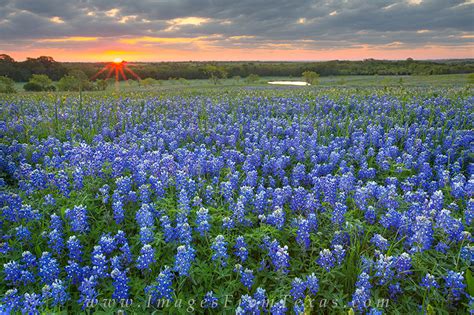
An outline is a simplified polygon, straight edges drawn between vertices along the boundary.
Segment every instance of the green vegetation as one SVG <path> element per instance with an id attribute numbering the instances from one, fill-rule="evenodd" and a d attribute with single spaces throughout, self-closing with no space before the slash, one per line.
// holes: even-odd
<path id="1" fill-rule="evenodd" d="M 262 77 L 300 77 L 303 72 L 310 71 L 318 73 L 321 77 L 334 76 L 361 75 L 429 75 L 474 73 L 474 59 L 454 60 L 420 61 L 410 59 L 397 61 L 367 59 L 362 61 L 344 61 L 338 60 L 322 62 L 161 62 L 151 63 L 135 62 L 130 66 L 137 75 L 143 79 L 150 78 L 161 80 L 166 80 L 170 78 L 183 78 L 187 80 L 204 79 L 211 79 L 215 84 L 225 77 L 238 77 L 245 78 L 252 74 Z M 29 58 L 25 61 L 18 62 L 6 54 L 0 54 L 0 76 L 6 76 L 17 82 L 27 82 L 33 74 L 45 74 L 54 81 L 58 81 L 72 70 L 82 70 L 89 79 L 103 68 L 106 63 L 65 63 L 55 61 L 52 57 L 42 56 L 38 58 Z M 99 79 L 106 79 L 107 72 L 100 74 Z"/>
<path id="2" fill-rule="evenodd" d="M 0 93 L 15 93 L 16 91 L 14 87 L 14 81 L 9 78 L 4 76 L 0 76 Z"/>
<path id="3" fill-rule="evenodd" d="M 304 78 L 305 82 L 306 82 L 312 85 L 315 85 L 319 83 L 319 74 L 313 71 L 306 71 L 302 73 L 302 77 Z"/>
<path id="4" fill-rule="evenodd" d="M 53 84 L 52 80 L 46 75 L 44 74 L 33 74 L 30 79 L 29 82 L 24 85 L 25 92 L 26 91 L 54 91 L 56 88 Z"/>

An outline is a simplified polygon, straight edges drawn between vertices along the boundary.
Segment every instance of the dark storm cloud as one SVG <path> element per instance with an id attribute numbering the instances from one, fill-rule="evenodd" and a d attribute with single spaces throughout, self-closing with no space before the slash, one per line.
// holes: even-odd
<path id="1" fill-rule="evenodd" d="M 474 1 L 435 0 L 431 1 L 346 1 L 340 0 L 318 1 L 299 1 L 277 0 L 262 1 L 248 0 L 197 1 L 183 0 L 154 1 L 92 0 L 66 1 L 56 0 L 0 0 L 0 41 L 12 43 L 32 40 L 79 36 L 114 38 L 159 37 L 211 37 L 209 42 L 216 46 L 227 47 L 241 46 L 256 47 L 274 44 L 298 44 L 298 47 L 326 47 L 367 45 L 421 46 L 431 44 L 453 46 L 472 45 L 472 37 L 474 30 Z M 185 19 L 191 17 L 202 18 L 201 24 L 195 21 L 190 24 L 175 19 Z"/>

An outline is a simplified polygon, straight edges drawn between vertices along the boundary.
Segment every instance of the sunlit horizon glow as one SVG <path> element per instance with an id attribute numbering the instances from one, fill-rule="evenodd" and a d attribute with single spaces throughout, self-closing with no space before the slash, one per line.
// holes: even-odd
<path id="1" fill-rule="evenodd" d="M 59 61 L 68 62 L 109 62 L 115 58 L 136 62 L 189 61 L 309 61 L 378 59 L 397 60 L 412 58 L 417 60 L 474 58 L 474 31 L 472 27 L 472 13 L 474 9 L 474 0 L 450 2 L 435 2 L 424 0 L 405 0 L 385 2 L 362 1 L 356 5 L 350 2 L 298 3 L 272 0 L 234 5 L 216 2 L 200 5 L 180 0 L 159 3 L 148 0 L 144 0 L 134 6 L 108 0 L 79 2 L 60 9 L 52 3 L 42 3 L 37 5 L 18 0 L 9 0 L 7 5 L 0 9 L 0 54 L 7 54 L 20 62 L 28 57 L 50 56 Z"/>

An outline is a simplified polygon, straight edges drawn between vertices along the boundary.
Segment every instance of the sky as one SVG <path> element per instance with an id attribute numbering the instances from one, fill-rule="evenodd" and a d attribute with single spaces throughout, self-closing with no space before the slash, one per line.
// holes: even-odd
<path id="1" fill-rule="evenodd" d="M 207 0 L 142 0 L 138 1 L 108 0 L 0 0 L 0 54 L 5 53 L 18 60 L 45 55 L 60 61 L 110 61 L 116 58 L 132 61 L 275 60 L 281 61 L 318 60 L 404 59 L 408 58 L 425 59 L 474 58 L 474 0 L 406 0 L 402 1 L 382 0 L 363 1 L 359 0 Z"/>

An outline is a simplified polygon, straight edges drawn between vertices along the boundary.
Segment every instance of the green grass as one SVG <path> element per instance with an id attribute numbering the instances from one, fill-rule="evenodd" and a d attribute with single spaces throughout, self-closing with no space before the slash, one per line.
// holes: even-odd
<path id="1" fill-rule="evenodd" d="M 295 87 L 309 89 L 313 88 L 330 87 L 398 87 L 402 86 L 407 87 L 464 87 L 469 85 L 468 80 L 469 74 L 453 74 L 451 75 L 411 76 L 404 75 L 404 76 L 363 75 L 357 76 L 335 76 L 321 77 L 317 85 L 310 87 Z M 139 91 L 162 90 L 190 88 L 236 87 L 256 86 L 261 87 L 268 86 L 267 81 L 279 80 L 302 81 L 301 77 L 261 77 L 259 81 L 254 83 L 247 83 L 244 78 L 237 80 L 232 78 L 220 80 L 218 84 L 214 84 L 209 80 L 187 80 L 182 82 L 178 80 L 161 80 L 159 84 L 145 87 L 140 85 L 135 81 L 131 80 L 127 82 L 121 81 L 117 85 L 113 84 L 108 87 L 107 91 Z M 23 92 L 23 88 L 24 82 L 16 82 L 15 87 L 18 92 Z"/>

